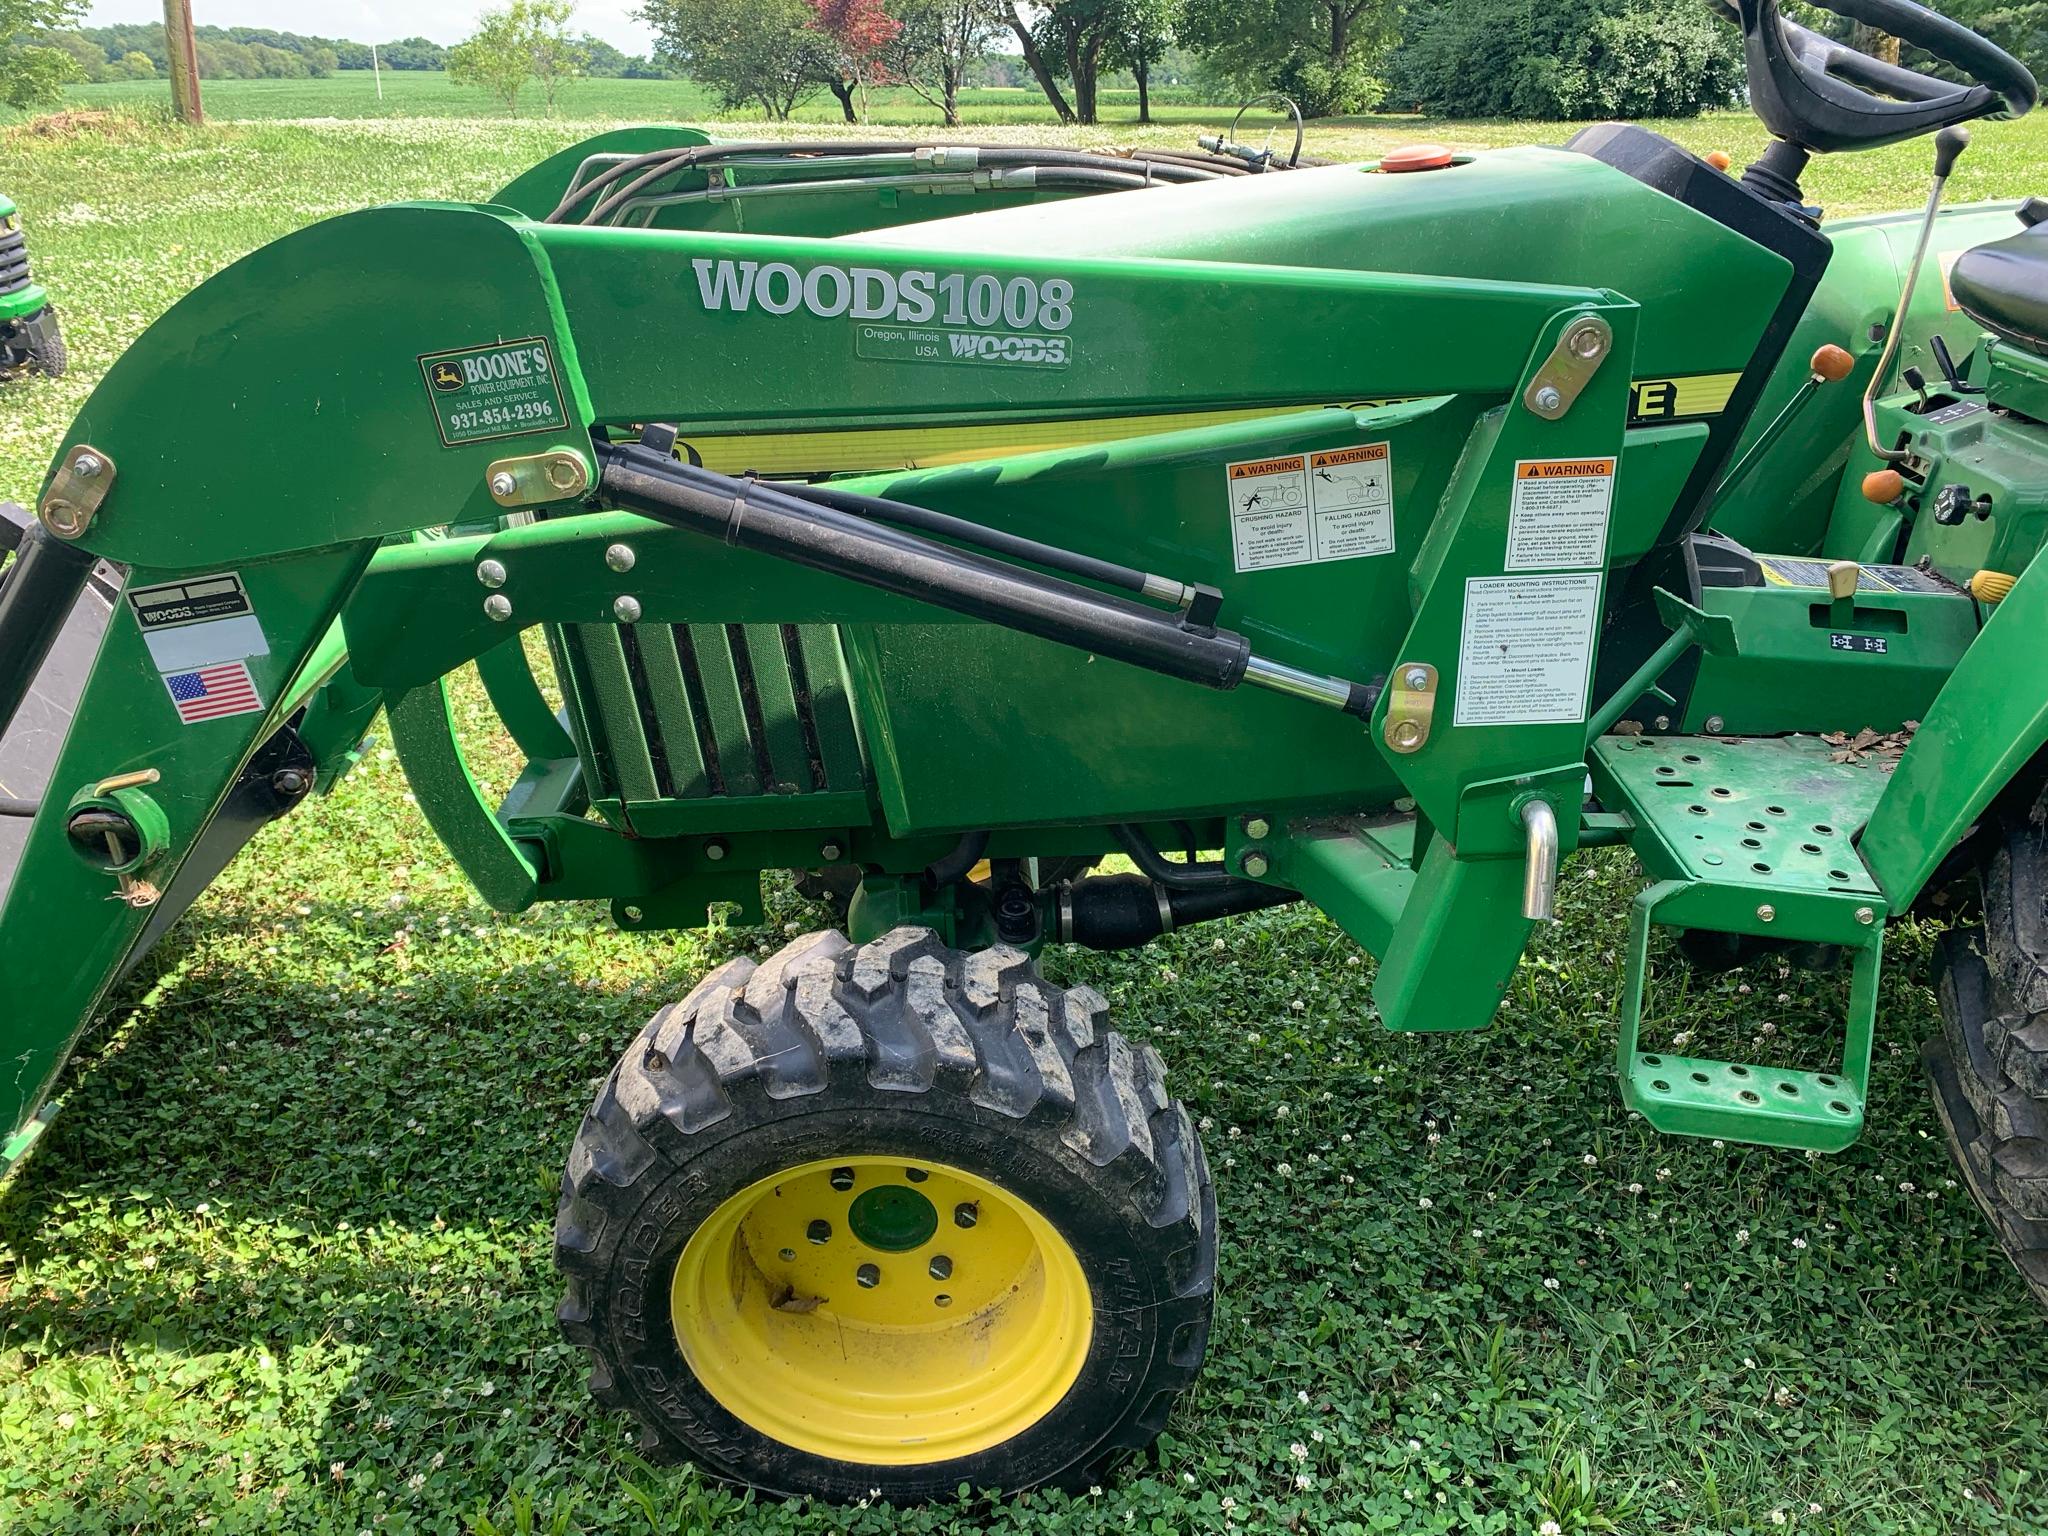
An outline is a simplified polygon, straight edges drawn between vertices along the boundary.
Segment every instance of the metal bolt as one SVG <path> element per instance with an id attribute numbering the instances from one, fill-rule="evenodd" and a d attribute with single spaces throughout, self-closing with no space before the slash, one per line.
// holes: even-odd
<path id="1" fill-rule="evenodd" d="M 1855 913 L 1856 922 L 1863 925 L 1871 925 L 1875 920 L 1875 914 L 1873 909 L 1868 906 L 1858 907 Z"/>
<path id="2" fill-rule="evenodd" d="M 1247 836 L 1254 839 L 1263 839 L 1270 835 L 1271 829 L 1270 821 L 1258 815 L 1246 819 L 1244 829 Z"/>
<path id="3" fill-rule="evenodd" d="M 829 863 L 836 862 L 844 858 L 844 849 L 840 843 L 828 840 L 821 844 L 819 850 L 820 857 Z"/>
<path id="4" fill-rule="evenodd" d="M 508 578 L 508 571 L 503 563 L 493 558 L 488 558 L 479 562 L 476 568 L 477 579 L 488 588 L 496 589 L 503 586 Z"/>
<path id="5" fill-rule="evenodd" d="M 973 1228 L 978 1223 L 978 1204 L 973 1202 L 962 1202 L 956 1205 L 953 1216 L 956 1226 L 965 1229 Z"/>
<path id="6" fill-rule="evenodd" d="M 1653 722 L 1653 728 L 1658 731 L 1669 731 L 1671 724 L 1669 715 L 1658 715 Z"/>
<path id="7" fill-rule="evenodd" d="M 630 624 L 638 622 L 642 615 L 642 606 L 634 596 L 622 595 L 615 599 L 612 608 L 615 619 L 622 623 Z"/>
<path id="8" fill-rule="evenodd" d="M 1758 906 L 1755 913 L 1761 922 L 1769 923 L 1775 920 L 1775 907 L 1767 903 Z"/>
<path id="9" fill-rule="evenodd" d="M 1240 861 L 1241 870 L 1249 877 L 1260 878 L 1266 875 L 1270 868 L 1270 862 L 1266 854 L 1256 851 L 1251 851 L 1244 854 Z"/>
<path id="10" fill-rule="evenodd" d="M 1421 666 L 1412 666 L 1405 670 L 1403 681 L 1408 690 L 1419 691 L 1426 689 L 1429 683 L 1429 674 L 1427 669 Z"/>
<path id="11" fill-rule="evenodd" d="M 97 455 L 90 453 L 81 453 L 75 460 L 72 467 L 74 474 L 80 478 L 87 479 L 97 478 L 105 468 L 104 460 Z"/>
<path id="12" fill-rule="evenodd" d="M 953 1263 L 949 1256 L 941 1254 L 933 1256 L 928 1266 L 928 1273 L 932 1279 L 944 1281 L 950 1277 L 953 1271 Z"/>
<path id="13" fill-rule="evenodd" d="M 1392 732 L 1394 744 L 1403 748 L 1412 748 L 1421 742 L 1421 729 L 1418 723 L 1412 720 L 1402 720 L 1395 722 Z"/>
<path id="14" fill-rule="evenodd" d="M 629 571 L 634 567 L 637 557 L 631 547 L 622 543 L 615 543 L 607 547 L 604 558 L 607 565 L 611 570 L 621 573 Z"/>
<path id="15" fill-rule="evenodd" d="M 1718 734 L 1723 731 L 1725 723 L 1723 717 L 1716 715 L 1711 715 L 1704 721 L 1704 729 L 1709 734 Z"/>
<path id="16" fill-rule="evenodd" d="M 813 1219 L 807 1226 L 806 1233 L 808 1240 L 815 1245 L 823 1245 L 831 1240 L 832 1228 L 830 1221 L 822 1219 Z"/>
<path id="17" fill-rule="evenodd" d="M 296 797 L 303 794 L 311 785 L 305 771 L 295 768 L 285 768 L 272 775 L 271 786 L 274 792 L 284 797 Z"/>
<path id="18" fill-rule="evenodd" d="M 511 601 L 501 593 L 495 593 L 485 599 L 483 607 L 486 614 L 492 620 L 501 622 L 509 619 L 513 611 Z"/>
<path id="19" fill-rule="evenodd" d="M 1606 339 L 1599 324 L 1588 321 L 1579 321 L 1567 332 L 1566 339 L 1567 349 L 1582 360 L 1590 361 L 1601 356 L 1606 348 Z"/>
<path id="20" fill-rule="evenodd" d="M 490 476 L 489 488 L 494 497 L 507 498 L 515 494 L 519 485 L 516 478 L 510 471 L 500 470 Z"/>
<path id="21" fill-rule="evenodd" d="M 703 848 L 704 857 L 713 861 L 721 861 L 726 857 L 730 846 L 722 839 L 714 838 L 707 841 Z"/>
<path id="22" fill-rule="evenodd" d="M 851 1167 L 834 1168 L 829 1177 L 829 1181 L 833 1189 L 843 1192 L 852 1188 L 855 1181 L 855 1173 Z"/>
<path id="23" fill-rule="evenodd" d="M 878 1266 L 872 1263 L 864 1263 L 857 1268 L 856 1275 L 857 1282 L 862 1288 L 871 1289 L 878 1285 L 881 1277 Z"/>
<path id="24" fill-rule="evenodd" d="M 1554 412 L 1560 409 L 1563 403 L 1563 398 L 1556 386 L 1544 385 L 1537 390 L 1534 397 L 1534 403 L 1538 411 L 1544 413 Z"/>

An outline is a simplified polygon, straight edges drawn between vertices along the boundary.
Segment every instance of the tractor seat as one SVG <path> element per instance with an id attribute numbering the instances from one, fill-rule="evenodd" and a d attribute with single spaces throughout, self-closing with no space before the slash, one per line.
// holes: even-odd
<path id="1" fill-rule="evenodd" d="M 2027 228 L 2017 234 L 1967 250 L 1955 262 L 1950 275 L 1950 291 L 1957 307 L 1981 324 L 2037 352 L 2048 356 L 2048 223 L 2048 201 L 2030 197 L 2018 212 Z"/>

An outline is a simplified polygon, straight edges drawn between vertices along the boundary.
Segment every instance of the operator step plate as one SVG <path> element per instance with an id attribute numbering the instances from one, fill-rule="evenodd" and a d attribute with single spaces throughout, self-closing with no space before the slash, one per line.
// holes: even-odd
<path id="1" fill-rule="evenodd" d="M 1863 1097 L 1846 1077 L 1838 1074 L 1755 1066 L 1656 1053 L 1634 1053 L 1630 1059 L 1626 1098 L 1656 1130 L 1773 1146 L 1830 1151 L 1845 1149 L 1858 1138 L 1864 1119 Z"/>
<path id="2" fill-rule="evenodd" d="M 1661 877 L 1877 898 L 1881 893 L 1852 845 L 1888 781 L 1890 764 L 1874 758 L 1837 763 L 1838 749 L 1815 735 L 1752 738 L 1608 736 L 1595 745 L 1596 762 L 1634 820 L 1655 832 L 1673 867 L 1652 870 Z"/>

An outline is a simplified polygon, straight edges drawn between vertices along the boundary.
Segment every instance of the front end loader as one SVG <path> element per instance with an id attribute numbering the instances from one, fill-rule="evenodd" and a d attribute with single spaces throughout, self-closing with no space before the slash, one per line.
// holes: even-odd
<path id="1" fill-rule="evenodd" d="M 591 1354 L 596 1397 L 637 1417 L 649 1448 L 772 1493 L 903 1499 L 1087 1482 L 1156 1433 L 1203 1358 L 1221 1235 L 1204 1151 L 1153 1050 L 1118 1035 L 1094 991 L 1048 984 L 1033 959 L 1048 942 L 1125 949 L 1191 923 L 1306 900 L 1376 959 L 1375 1010 L 1394 1031 L 1486 1027 L 1574 852 L 1625 845 L 1641 864 L 1615 1066 L 1625 1100 L 1661 1131 L 1830 1153 L 1861 1132 L 1886 925 L 1973 875 L 1984 920 L 1945 939 L 1935 1100 L 1972 1188 L 2030 1283 L 2048 1300 L 2048 1024 L 2041 1023 L 2048 591 L 2048 233 L 2040 204 L 1941 207 L 1968 120 L 2028 111 L 2036 85 L 2005 53 L 1909 0 L 1831 0 L 1947 64 L 1963 84 L 1884 65 L 1738 0 L 1753 102 L 1775 139 L 1739 177 L 1639 127 L 1592 126 L 1566 146 L 1319 166 L 1226 143 L 1186 156 L 894 143 L 736 144 L 652 126 L 607 134 L 534 167 L 487 205 L 394 205 L 327 220 L 261 249 L 192 291 L 110 369 L 63 442 L 0 593 L 0 811 L 8 1157 L 34 1139 L 72 1046 L 120 980 L 252 834 L 346 774 L 380 709 L 424 815 L 494 907 L 603 900 L 620 926 L 654 934 L 759 910 L 762 872 L 789 869 L 843 919 L 760 962 L 731 960 L 653 1016 L 600 1090 L 569 1152 L 556 1229 L 565 1333 Z M 1801 1070 L 1669 1054 L 1641 1034 L 1654 929 L 1678 931 L 1677 960 L 1830 953 L 1847 960 L 1839 1047 Z M 1799 190 L 1809 156 L 1937 136 L 1924 209 L 1832 223 Z M 526 768 L 494 805 L 466 767 L 448 686 L 471 663 Z"/>

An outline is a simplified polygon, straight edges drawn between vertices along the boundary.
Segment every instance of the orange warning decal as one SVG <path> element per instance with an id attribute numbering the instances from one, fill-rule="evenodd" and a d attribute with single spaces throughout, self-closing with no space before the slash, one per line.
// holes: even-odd
<path id="1" fill-rule="evenodd" d="M 1301 473 L 1305 467 L 1303 456 L 1296 455 L 1259 461 L 1237 462 L 1228 465 L 1228 477 L 1233 480 L 1259 477 L 1276 474 Z"/>
<path id="2" fill-rule="evenodd" d="M 1595 476 L 1613 476 L 1616 460 L 1611 458 L 1540 461 L 1518 461 L 1516 469 L 1517 478 L 1525 479 L 1573 478 Z"/>
<path id="3" fill-rule="evenodd" d="M 1389 445 L 1385 443 L 1375 443 L 1337 450 L 1318 451 L 1308 456 L 1311 468 L 1320 469 L 1360 463 L 1386 461 L 1389 457 Z"/>

